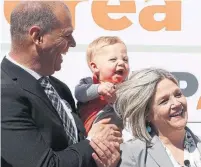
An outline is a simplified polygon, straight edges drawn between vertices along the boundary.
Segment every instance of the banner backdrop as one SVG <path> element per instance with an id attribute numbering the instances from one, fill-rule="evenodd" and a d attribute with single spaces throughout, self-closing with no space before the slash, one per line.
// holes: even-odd
<path id="1" fill-rule="evenodd" d="M 64 1 L 69 7 L 72 14 L 73 24 L 75 29 L 73 34 L 77 43 L 76 48 L 72 48 L 63 58 L 62 70 L 53 75 L 67 84 L 70 88 L 73 94 L 75 86 L 82 77 L 91 76 L 91 72 L 88 68 L 86 61 L 86 50 L 87 46 L 91 41 L 100 36 L 111 35 L 119 36 L 126 44 L 128 49 L 128 53 L 131 71 L 146 67 L 158 67 L 167 69 L 175 74 L 179 81 L 182 90 L 188 101 L 189 122 L 188 125 L 194 132 L 201 136 L 201 132 L 199 128 L 201 128 L 201 32 L 201 24 L 200 20 L 201 12 L 200 8 L 201 4 L 201 0 L 189 0 L 177 1 L 171 0 L 167 1 L 161 0 L 121 0 L 123 1 L 115 0 L 78 0 Z M 18 1 L 1 1 L 1 18 L 1 60 L 10 49 L 9 15 L 11 11 Z"/>

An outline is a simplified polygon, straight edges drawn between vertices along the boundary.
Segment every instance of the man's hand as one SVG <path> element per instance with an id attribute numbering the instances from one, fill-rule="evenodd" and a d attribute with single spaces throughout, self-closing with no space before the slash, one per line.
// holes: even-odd
<path id="1" fill-rule="evenodd" d="M 91 145 L 95 152 L 92 155 L 92 156 L 95 161 L 97 166 L 100 167 L 116 167 L 120 159 L 120 147 L 119 143 L 115 142 L 102 141 L 98 139 L 94 139 L 90 141 L 90 145 Z"/>
<path id="2" fill-rule="evenodd" d="M 110 120 L 110 118 L 106 118 L 108 119 L 104 119 L 94 124 L 88 134 L 88 138 L 89 136 L 91 139 L 90 144 L 94 150 L 95 151 L 92 155 L 98 167 L 116 167 L 120 159 L 120 143 L 122 143 L 123 142 L 122 135 L 119 128 L 115 125 L 113 124 L 109 124 Z"/>
<path id="3" fill-rule="evenodd" d="M 108 119 L 104 119 L 94 124 L 88 134 L 88 137 L 92 139 L 98 139 L 102 141 L 106 140 L 108 142 L 118 142 L 119 144 L 123 142 L 122 135 L 122 133 L 121 133 L 119 128 L 115 125 L 113 124 L 109 124 L 110 120 L 110 118 L 106 118 Z"/>

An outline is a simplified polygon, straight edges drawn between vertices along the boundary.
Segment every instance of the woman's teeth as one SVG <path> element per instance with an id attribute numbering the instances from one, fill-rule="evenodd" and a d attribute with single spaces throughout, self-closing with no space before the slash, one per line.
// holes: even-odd
<path id="1" fill-rule="evenodd" d="M 183 109 L 180 110 L 175 113 L 170 115 L 170 117 L 172 117 L 181 116 L 183 113 Z"/>

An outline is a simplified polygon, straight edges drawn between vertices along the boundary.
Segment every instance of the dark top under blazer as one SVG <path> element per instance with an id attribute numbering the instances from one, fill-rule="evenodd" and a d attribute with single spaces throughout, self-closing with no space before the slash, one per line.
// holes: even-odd
<path id="1" fill-rule="evenodd" d="M 93 150 L 89 144 L 89 140 L 83 140 L 85 132 L 84 126 L 76 114 L 75 104 L 71 93 L 68 87 L 57 79 L 53 77 L 50 77 L 50 81 L 60 96 L 70 104 L 73 110 L 73 114 L 77 128 L 80 142 L 69 147 L 66 135 L 60 118 L 57 112 L 52 105 L 51 102 L 46 95 L 43 89 L 35 78 L 23 69 L 4 58 L 1 64 L 1 143 L 1 162 L 3 167 L 90 167 L 96 165 L 91 156 Z"/>

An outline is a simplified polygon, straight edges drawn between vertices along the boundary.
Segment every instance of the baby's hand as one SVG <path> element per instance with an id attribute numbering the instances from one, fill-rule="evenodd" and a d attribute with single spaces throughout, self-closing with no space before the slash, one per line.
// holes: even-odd
<path id="1" fill-rule="evenodd" d="M 109 82 L 104 82 L 100 83 L 100 85 L 98 87 L 98 94 L 104 96 L 113 96 L 111 95 L 115 92 L 115 88 L 116 88 L 114 84 Z"/>
<path id="2" fill-rule="evenodd" d="M 116 91 L 116 87 L 113 83 L 107 82 L 102 82 L 98 87 L 98 91 L 99 95 L 103 96 L 105 100 L 109 103 L 113 103 L 115 101 L 116 97 L 115 93 Z"/>

